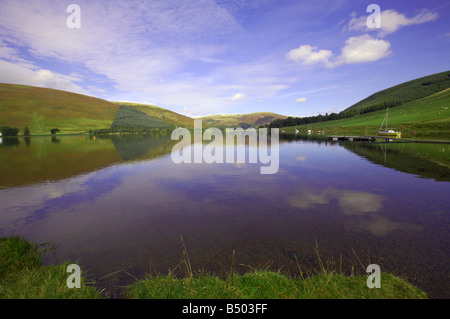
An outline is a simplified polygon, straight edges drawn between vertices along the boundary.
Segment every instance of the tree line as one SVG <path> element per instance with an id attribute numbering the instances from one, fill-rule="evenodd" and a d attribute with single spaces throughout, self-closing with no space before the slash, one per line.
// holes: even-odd
<path id="1" fill-rule="evenodd" d="M 385 109 L 389 107 L 390 108 L 401 105 L 401 102 L 395 101 L 390 102 L 385 102 L 375 105 L 369 106 L 363 109 L 347 109 L 342 111 L 338 113 L 327 113 L 324 115 L 320 114 L 315 116 L 305 117 L 289 117 L 285 119 L 277 119 L 273 121 L 269 124 L 264 127 L 271 128 L 279 128 L 300 125 L 310 124 L 320 122 L 342 119 L 348 118 Z"/>
<path id="2" fill-rule="evenodd" d="M 89 130 L 89 134 L 92 135 L 104 135 L 122 133 L 161 133 L 165 134 L 168 133 L 176 127 L 164 128 L 159 128 L 137 127 L 110 127 L 112 128 L 103 129 L 99 129 Z"/>
<path id="3" fill-rule="evenodd" d="M 1 136 L 6 137 L 11 137 L 18 136 L 18 135 L 20 131 L 17 127 L 2 126 L 0 129 Z M 30 130 L 26 125 L 23 131 L 23 136 L 29 136 L 31 135 L 31 131 Z M 53 129 L 49 132 L 53 135 L 59 132 L 59 129 L 55 128 L 57 129 Z"/>

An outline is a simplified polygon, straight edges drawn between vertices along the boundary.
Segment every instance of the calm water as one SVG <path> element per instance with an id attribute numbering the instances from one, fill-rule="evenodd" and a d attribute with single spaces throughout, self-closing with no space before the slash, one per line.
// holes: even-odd
<path id="1" fill-rule="evenodd" d="M 322 260 L 328 267 L 348 273 L 364 273 L 364 268 L 373 263 L 380 265 L 381 270 L 401 276 L 426 291 L 431 298 L 449 298 L 449 273 L 450 251 L 449 240 L 450 146 L 441 144 L 342 144 L 290 138 L 280 141 L 280 169 L 276 175 L 260 175 L 260 164 L 173 164 L 170 153 L 175 142 L 168 137 L 151 137 L 142 135 L 98 138 L 94 139 L 87 136 L 34 137 L 29 139 L 3 139 L 0 145 L 0 236 L 17 234 L 39 243 L 50 242 L 57 246 L 56 252 L 46 255 L 46 262 L 78 261 L 84 271 L 102 287 L 108 288 L 112 297 L 120 296 L 120 288 L 147 273 L 167 274 L 170 269 L 182 275 L 185 271 L 180 262 L 183 258 L 182 236 L 193 270 L 219 274 L 227 274 L 232 270 L 243 272 L 254 266 L 298 274 L 300 265 L 305 273 L 319 270 L 316 243 Z"/>

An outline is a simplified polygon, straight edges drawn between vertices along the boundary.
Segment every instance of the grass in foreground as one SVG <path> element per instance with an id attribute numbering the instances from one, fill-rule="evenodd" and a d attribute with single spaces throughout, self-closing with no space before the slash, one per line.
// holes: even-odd
<path id="1" fill-rule="evenodd" d="M 365 276 L 349 277 L 333 274 L 321 274 L 305 279 L 299 278 L 295 280 L 277 272 L 256 271 L 242 275 L 236 275 L 223 279 L 213 276 L 204 276 L 189 278 L 177 279 L 169 275 L 138 281 L 128 288 L 127 293 L 128 298 L 135 299 L 420 299 L 427 298 L 426 294 L 399 278 L 385 273 L 381 275 L 381 288 L 368 289 Z"/>
<path id="2" fill-rule="evenodd" d="M 291 278 L 280 273 L 261 270 L 256 270 L 243 275 L 232 275 L 224 279 L 213 276 L 193 276 L 192 271 L 187 278 L 177 279 L 171 275 L 154 277 L 136 282 L 127 288 L 126 295 L 129 299 L 304 299 L 364 299 L 369 298 L 392 299 L 418 299 L 427 298 L 426 294 L 403 280 L 390 274 L 381 273 L 381 288 L 368 289 L 365 276 L 347 276 L 330 273 L 324 273 L 306 278 Z M 81 288 L 68 288 L 66 283 L 69 275 L 66 270 L 70 262 L 53 266 L 41 266 L 41 247 L 31 243 L 19 237 L 10 237 L 0 238 L 0 299 L 99 299 L 104 297 L 100 291 L 81 277 Z"/>
<path id="3" fill-rule="evenodd" d="M 98 290 L 92 286 L 88 286 L 84 278 L 81 279 L 81 288 L 68 289 L 67 284 L 67 279 L 70 274 L 66 272 L 68 266 L 71 262 L 53 266 L 42 266 L 40 247 L 16 236 L 12 237 L 8 237 L 0 238 L 0 299 L 96 299 L 103 298 Z"/>

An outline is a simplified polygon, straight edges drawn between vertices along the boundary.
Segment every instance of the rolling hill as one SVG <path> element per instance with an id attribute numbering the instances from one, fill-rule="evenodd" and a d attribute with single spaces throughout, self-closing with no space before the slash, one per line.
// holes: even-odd
<path id="1" fill-rule="evenodd" d="M 417 100 L 400 105 L 389 109 L 388 126 L 402 132 L 402 137 L 407 138 L 427 139 L 450 140 L 450 88 L 449 88 Z M 386 109 L 354 116 L 349 118 L 320 122 L 297 126 L 301 133 L 305 133 L 309 129 L 316 131 L 324 131 L 328 135 L 375 135 L 380 127 L 386 113 Z M 284 128 L 286 132 L 294 130 L 294 127 Z"/>
<path id="2" fill-rule="evenodd" d="M 29 128 L 32 135 L 49 134 L 51 129 L 58 128 L 61 133 L 85 133 L 90 130 L 96 130 L 128 128 L 167 128 L 179 126 L 189 128 L 194 128 L 194 119 L 157 106 L 130 102 L 111 102 L 93 97 L 59 90 L 37 87 L 0 83 L 0 126 L 16 127 L 20 130 L 19 134 L 22 134 L 25 127 Z M 283 119 L 288 117 L 268 112 L 261 112 L 242 115 L 221 115 L 202 117 L 204 127 L 212 126 L 222 128 L 239 126 L 246 128 L 251 126 L 255 127 L 269 123 L 275 119 Z"/>
<path id="3" fill-rule="evenodd" d="M 6 126 L 17 127 L 22 133 L 25 126 L 29 128 L 32 134 L 49 134 L 50 130 L 58 127 L 61 133 L 72 133 L 85 132 L 90 129 L 94 129 L 109 128 L 113 122 L 119 108 L 118 105 L 101 99 L 74 93 L 46 88 L 0 83 L 0 126 Z"/>
<path id="4" fill-rule="evenodd" d="M 254 113 L 239 115 L 216 115 L 201 117 L 197 119 L 202 120 L 205 125 L 208 126 L 220 128 L 237 127 L 241 127 L 245 129 L 249 127 L 259 127 L 257 126 L 268 124 L 274 120 L 279 119 L 286 119 L 288 116 L 280 115 L 275 113 L 267 112 L 258 112 Z"/>
<path id="5" fill-rule="evenodd" d="M 368 111 L 373 110 L 386 109 L 386 107 L 393 107 L 418 100 L 444 90 L 450 88 L 450 71 L 443 72 L 423 77 L 409 81 L 375 93 L 368 97 L 347 108 L 342 112 L 347 112 L 353 110 L 363 110 Z"/>
<path id="6" fill-rule="evenodd" d="M 31 130 L 31 134 L 49 134 L 51 129 L 58 128 L 61 133 L 85 133 L 90 130 L 96 130 L 127 127 L 134 128 L 167 128 L 180 126 L 193 129 L 194 119 L 163 108 L 151 105 L 127 102 L 111 102 L 93 97 L 59 90 L 19 85 L 0 83 L 0 126 L 17 127 L 22 133 L 25 125 Z M 450 140 L 450 114 L 448 109 L 450 105 L 450 70 L 406 82 L 376 93 L 340 112 L 354 112 L 349 116 L 337 120 L 309 123 L 303 126 L 297 125 L 300 130 L 312 128 L 334 134 L 373 134 L 379 127 L 385 114 L 386 107 L 390 107 L 389 118 L 389 126 L 402 130 L 402 137 L 431 137 Z M 259 112 L 257 113 L 230 115 L 216 115 L 201 117 L 204 127 L 226 128 L 231 127 L 257 127 L 268 124 L 276 120 L 283 122 L 289 117 L 269 112 Z"/>

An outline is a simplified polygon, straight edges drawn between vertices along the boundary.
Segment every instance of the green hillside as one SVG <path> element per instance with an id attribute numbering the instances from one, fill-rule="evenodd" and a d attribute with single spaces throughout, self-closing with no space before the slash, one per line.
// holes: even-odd
<path id="1" fill-rule="evenodd" d="M 406 103 L 389 109 L 388 126 L 402 132 L 402 137 L 407 138 L 427 139 L 450 140 L 450 89 L 446 89 L 442 91 L 412 102 Z M 309 129 L 315 131 L 324 131 L 326 135 L 375 135 L 384 119 L 387 110 L 382 110 L 374 112 L 367 113 L 344 119 L 320 122 L 297 126 L 301 133 L 305 133 Z M 283 128 L 286 132 L 293 131 L 295 127 Z"/>
<path id="2" fill-rule="evenodd" d="M 163 108 L 151 105 L 142 104 L 138 103 L 122 102 L 114 102 L 115 104 L 124 105 L 128 106 L 136 110 L 140 111 L 153 118 L 164 122 L 171 126 L 180 126 L 188 128 L 194 128 L 194 120 L 191 118 L 177 113 Z"/>
<path id="3" fill-rule="evenodd" d="M 238 127 L 246 128 L 251 127 L 258 127 L 261 125 L 269 124 L 271 122 L 277 119 L 285 119 L 288 117 L 274 113 L 268 112 L 258 112 L 256 113 L 245 114 L 235 115 L 216 115 L 201 117 L 197 119 L 202 120 L 205 125 L 219 128 Z"/>
<path id="4" fill-rule="evenodd" d="M 362 110 L 369 111 L 382 109 L 386 109 L 386 107 L 393 107 L 421 99 L 446 89 L 450 87 L 450 71 L 444 72 L 427 76 L 403 83 L 387 89 L 377 92 L 344 110 L 344 112 L 352 110 Z"/>
<path id="5" fill-rule="evenodd" d="M 90 129 L 94 129 L 109 128 L 113 122 L 119 107 L 118 105 L 101 99 L 74 93 L 51 89 L 19 85 L 0 83 L 0 126 L 4 126 L 17 127 L 22 134 L 25 126 L 29 128 L 32 134 L 49 134 L 51 129 L 58 128 L 61 133 L 72 133 L 85 132 Z"/>
<path id="6" fill-rule="evenodd" d="M 118 131 L 125 129 L 147 129 L 156 128 L 161 129 L 171 127 L 168 124 L 156 118 L 150 116 L 143 112 L 133 108 L 127 105 L 120 105 L 119 110 L 111 126 L 111 129 Z"/>

